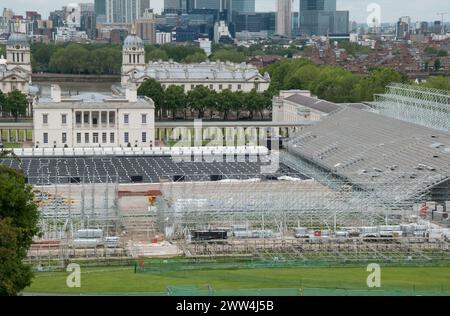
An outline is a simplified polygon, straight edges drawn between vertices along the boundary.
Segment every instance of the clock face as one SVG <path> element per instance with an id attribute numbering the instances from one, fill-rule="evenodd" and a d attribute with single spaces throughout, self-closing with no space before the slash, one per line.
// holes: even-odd
<path id="1" fill-rule="evenodd" d="M 136 49 L 136 47 L 132 47 L 132 50 L 135 51 Z"/>
<path id="2" fill-rule="evenodd" d="M 20 45 L 16 45 L 15 47 L 16 49 L 20 49 L 21 48 Z"/>

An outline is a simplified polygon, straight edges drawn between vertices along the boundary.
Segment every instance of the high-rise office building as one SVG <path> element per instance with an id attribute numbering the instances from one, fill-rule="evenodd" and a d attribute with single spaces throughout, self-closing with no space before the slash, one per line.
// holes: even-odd
<path id="1" fill-rule="evenodd" d="M 94 7 L 95 12 L 96 16 L 96 21 L 99 23 L 106 23 L 106 0 L 95 0 Z"/>
<path id="2" fill-rule="evenodd" d="M 222 4 L 223 6 L 223 1 L 221 0 L 195 0 L 195 9 L 212 9 L 222 11 L 223 9 Z"/>
<path id="3" fill-rule="evenodd" d="M 254 13 L 256 10 L 256 5 L 255 0 L 229 0 L 230 2 L 230 10 L 242 13 Z"/>
<path id="4" fill-rule="evenodd" d="M 164 11 L 166 14 L 181 13 L 189 13 L 195 8 L 195 4 L 196 0 L 164 0 Z"/>
<path id="5" fill-rule="evenodd" d="M 150 0 L 106 0 L 106 6 L 105 4 L 106 14 L 106 23 L 133 23 L 139 18 L 143 16 L 145 9 L 150 8 Z"/>
<path id="6" fill-rule="evenodd" d="M 322 36 L 320 35 L 335 34 L 347 34 L 349 27 L 349 11 L 336 11 L 336 0 L 300 0 L 299 31 L 300 34 L 313 35 Z"/>
<path id="7" fill-rule="evenodd" d="M 293 0 L 277 0 L 277 9 L 276 32 L 277 34 L 282 36 L 291 37 L 292 33 L 292 8 Z"/>
<path id="8" fill-rule="evenodd" d="M 144 14 L 143 17 L 136 20 L 136 28 L 135 26 L 136 31 L 136 35 L 142 39 L 146 44 L 156 44 L 156 21 L 153 9 L 147 9 Z"/>

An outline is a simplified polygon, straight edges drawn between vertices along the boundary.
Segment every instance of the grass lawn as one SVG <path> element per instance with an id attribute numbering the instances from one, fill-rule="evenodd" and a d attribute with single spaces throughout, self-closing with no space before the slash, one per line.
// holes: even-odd
<path id="1" fill-rule="evenodd" d="M 141 273 L 135 274 L 133 267 L 113 268 L 92 268 L 82 269 L 81 278 L 81 289 L 70 289 L 66 285 L 67 272 L 46 273 L 36 273 L 32 285 L 24 292 L 81 294 L 96 293 L 100 294 L 115 293 L 142 293 L 157 292 L 165 294 L 168 286 L 203 286 L 209 284 L 215 290 L 274 289 L 290 288 L 294 289 L 307 288 L 338 288 L 352 290 L 367 290 L 366 281 L 369 274 L 363 266 L 359 268 L 294 268 L 218 270 L 170 271 Z M 381 276 L 382 288 L 377 290 L 409 292 L 413 290 L 420 291 L 446 292 L 450 295 L 450 267 L 382 267 Z M 230 291 L 230 293 L 240 293 L 237 291 Z"/>

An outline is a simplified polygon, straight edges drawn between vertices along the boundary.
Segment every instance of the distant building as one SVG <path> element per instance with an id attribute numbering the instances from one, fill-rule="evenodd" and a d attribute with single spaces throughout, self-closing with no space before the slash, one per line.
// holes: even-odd
<path id="1" fill-rule="evenodd" d="M 222 42 L 220 41 L 229 43 L 231 41 L 232 43 L 232 38 L 227 25 L 225 21 L 219 21 L 215 23 L 214 28 L 214 42 L 217 43 Z"/>
<path id="2" fill-rule="evenodd" d="M 56 29 L 56 33 L 54 33 L 54 41 L 57 42 L 84 42 L 88 40 L 88 36 L 86 32 L 84 31 L 78 31 L 75 27 L 71 26 L 72 27 L 59 27 Z"/>
<path id="3" fill-rule="evenodd" d="M 254 89 L 258 92 L 264 92 L 269 88 L 271 80 L 268 74 L 262 76 L 259 72 L 257 68 L 251 65 L 220 62 L 206 62 L 195 64 L 181 64 L 169 61 L 170 62 L 156 62 L 148 64 L 143 71 L 132 72 L 127 82 L 133 82 L 139 85 L 150 78 L 152 78 L 160 82 L 164 88 L 173 85 L 182 86 L 186 92 L 191 90 L 198 86 L 204 86 L 212 90 L 219 92 L 228 89 L 235 92 L 239 91 L 248 92 Z"/>
<path id="4" fill-rule="evenodd" d="M 210 56 L 212 53 L 212 42 L 207 38 L 200 38 L 195 42 L 198 42 L 199 46 L 199 48 L 203 50 L 205 52 L 206 56 Z"/>
<path id="5" fill-rule="evenodd" d="M 41 98 L 34 106 L 34 134 L 35 146 L 41 148 L 61 148 L 65 147 L 74 148 L 111 147 L 150 147 L 154 145 L 155 125 L 154 104 L 151 99 L 138 97 L 136 87 L 131 85 L 127 87 L 125 95 L 120 97 L 103 95 L 96 93 L 88 93 L 69 98 L 64 98 L 58 85 L 51 85 L 51 98 L 47 99 Z"/>
<path id="6" fill-rule="evenodd" d="M 172 33 L 168 32 L 156 32 L 156 44 L 161 45 L 169 43 L 173 42 L 172 41 Z"/>
<path id="7" fill-rule="evenodd" d="M 299 30 L 300 34 L 321 36 L 331 34 L 345 34 L 349 33 L 349 11 L 336 11 L 336 0 L 300 0 L 300 17 Z"/>
<path id="8" fill-rule="evenodd" d="M 337 104 L 322 100 L 312 97 L 310 91 L 302 90 L 286 90 L 280 92 L 279 96 L 275 96 L 273 99 L 273 122 L 289 122 L 312 121 L 318 121 L 329 114 L 339 109 Z"/>
<path id="9" fill-rule="evenodd" d="M 4 93 L 8 93 L 15 90 L 21 91 L 23 93 L 28 95 L 32 79 L 31 54 L 27 36 L 25 34 L 13 33 L 8 38 L 6 46 L 6 60 L 4 56 L 0 56 L 0 90 Z"/>
<path id="10" fill-rule="evenodd" d="M 147 9 L 142 18 L 137 19 L 135 24 L 136 26 L 136 34 L 147 44 L 152 44 L 152 45 L 157 43 L 156 38 L 156 20 L 152 9 Z"/>
<path id="11" fill-rule="evenodd" d="M 269 88 L 271 80 L 269 74 L 261 75 L 255 66 L 244 64 L 237 64 L 226 62 L 206 62 L 194 64 L 180 64 L 172 61 L 164 62 L 145 63 L 145 52 L 143 42 L 135 33 L 133 28 L 131 34 L 124 40 L 123 50 L 122 69 L 121 73 L 122 79 L 122 87 L 126 87 L 130 82 L 138 86 L 148 79 L 152 78 L 160 82 L 164 88 L 171 85 L 175 85 L 183 87 L 185 91 L 189 91 L 200 85 L 204 86 L 219 92 L 225 90 L 249 92 L 254 89 L 258 92 L 264 92 Z"/>
<path id="12" fill-rule="evenodd" d="M 94 7 L 95 12 L 96 16 L 96 20 L 100 23 L 106 23 L 106 0 L 95 0 Z"/>
<path id="13" fill-rule="evenodd" d="M 97 37 L 97 33 L 96 24 L 97 26 L 96 20 L 96 16 L 95 12 L 89 11 L 83 11 L 81 15 L 81 25 L 80 29 L 81 31 L 85 31 L 89 39 L 94 39 Z"/>
<path id="14" fill-rule="evenodd" d="M 276 34 L 287 37 L 291 37 L 292 33 L 292 0 L 277 0 L 277 11 L 276 30 Z"/>
<path id="15" fill-rule="evenodd" d="M 409 39 L 410 32 L 411 18 L 407 16 L 405 16 L 400 18 L 396 25 L 396 38 L 399 39 Z"/>
<path id="16" fill-rule="evenodd" d="M 106 0 L 105 5 L 106 19 L 106 23 L 110 24 L 113 23 L 126 23 L 130 24 L 135 22 L 138 18 L 142 17 L 146 9 L 150 9 L 150 0 Z"/>

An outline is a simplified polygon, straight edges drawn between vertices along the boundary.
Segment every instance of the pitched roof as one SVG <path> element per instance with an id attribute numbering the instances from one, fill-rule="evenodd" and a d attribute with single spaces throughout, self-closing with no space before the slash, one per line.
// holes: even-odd
<path id="1" fill-rule="evenodd" d="M 299 94 L 295 94 L 285 99 L 286 100 L 293 103 L 321 112 L 328 114 L 337 110 L 341 108 L 339 105 L 334 103 L 303 95 Z"/>

